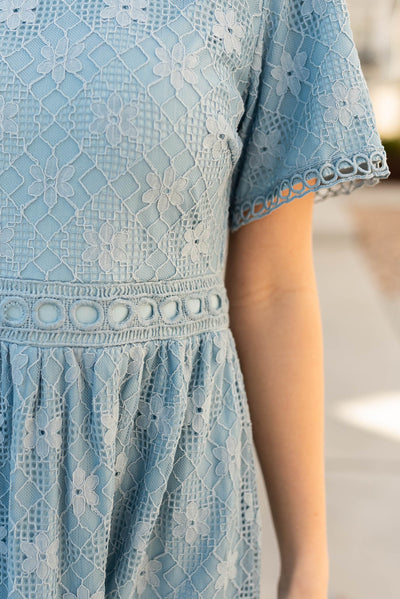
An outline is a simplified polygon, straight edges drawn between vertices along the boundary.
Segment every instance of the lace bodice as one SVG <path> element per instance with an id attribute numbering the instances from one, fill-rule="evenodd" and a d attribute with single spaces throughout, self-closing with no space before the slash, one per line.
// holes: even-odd
<path id="1" fill-rule="evenodd" d="M 368 92 L 353 42 L 346 5 L 340 0 L 234 0 L 229 5 L 223 1 L 73 0 L 1 0 L 0 7 L 1 96 L 0 103 L 0 276 L 56 281 L 87 282 L 166 280 L 220 274 L 226 253 L 226 233 L 275 209 L 300 182 L 295 198 L 311 189 L 304 183 L 316 178 L 317 200 L 328 193 L 347 192 L 364 181 L 372 182 L 389 175 Z"/>

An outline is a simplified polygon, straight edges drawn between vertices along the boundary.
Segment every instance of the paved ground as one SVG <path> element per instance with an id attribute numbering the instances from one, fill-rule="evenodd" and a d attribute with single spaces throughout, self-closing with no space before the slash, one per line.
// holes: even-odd
<path id="1" fill-rule="evenodd" d="M 400 344 L 400 185 L 385 183 L 355 191 L 351 195 L 326 199 L 314 207 L 314 251 L 324 330 L 326 419 L 326 451 L 328 534 L 330 561 L 330 584 L 329 599 L 399 599 L 400 595 Z M 261 599 L 276 599 L 276 585 L 279 569 L 279 557 L 266 494 L 258 465 L 260 498 L 263 509 L 263 550 Z"/>

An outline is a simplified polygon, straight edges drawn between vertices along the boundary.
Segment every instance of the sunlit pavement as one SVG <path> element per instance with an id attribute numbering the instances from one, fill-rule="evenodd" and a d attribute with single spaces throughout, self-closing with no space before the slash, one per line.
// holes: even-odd
<path id="1" fill-rule="evenodd" d="M 400 208 L 400 186 L 382 183 L 373 187 L 355 191 L 351 195 L 327 199 L 314 207 L 314 253 L 324 332 L 325 380 L 327 509 L 328 513 L 328 539 L 330 559 L 330 580 L 329 599 L 400 599 L 399 565 L 400 561 L 400 294 L 388 296 L 378 282 L 377 267 L 373 268 L 361 243 L 352 206 L 375 206 Z M 263 546 L 261 599 L 276 599 L 276 587 L 279 570 L 279 554 L 260 469 L 258 464 L 259 492 L 262 509 Z M 400 257 L 397 271 L 392 276 L 400 276 Z"/>

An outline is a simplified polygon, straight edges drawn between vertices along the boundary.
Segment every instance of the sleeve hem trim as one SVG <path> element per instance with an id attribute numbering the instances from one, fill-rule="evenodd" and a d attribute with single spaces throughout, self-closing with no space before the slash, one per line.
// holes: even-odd
<path id="1" fill-rule="evenodd" d="M 237 210 L 231 210 L 229 228 L 233 232 L 243 225 L 268 214 L 281 205 L 315 191 L 315 202 L 319 202 L 329 197 L 341 194 L 349 194 L 355 189 L 367 184 L 374 185 L 390 176 L 385 150 L 375 148 L 368 153 L 358 152 L 350 156 L 341 155 L 334 161 L 325 161 L 313 167 L 307 167 L 282 180 L 267 196 L 256 196 L 253 200 L 242 203 Z"/>

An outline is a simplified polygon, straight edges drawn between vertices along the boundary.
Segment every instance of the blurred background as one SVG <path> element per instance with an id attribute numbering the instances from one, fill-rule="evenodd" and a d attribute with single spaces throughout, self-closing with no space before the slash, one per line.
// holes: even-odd
<path id="1" fill-rule="evenodd" d="M 400 134 L 400 0 L 347 0 L 354 37 L 370 92 L 379 131 L 387 153 L 391 177 L 377 185 L 358 190 L 347 196 L 339 196 L 315 205 L 313 228 L 315 264 L 323 321 L 325 365 L 326 463 L 330 580 L 329 599 L 400 599 Z M 263 543 L 261 599 L 276 599 L 276 586 L 279 573 L 279 554 L 260 467 L 257 463 L 259 493 L 261 502 Z"/>

